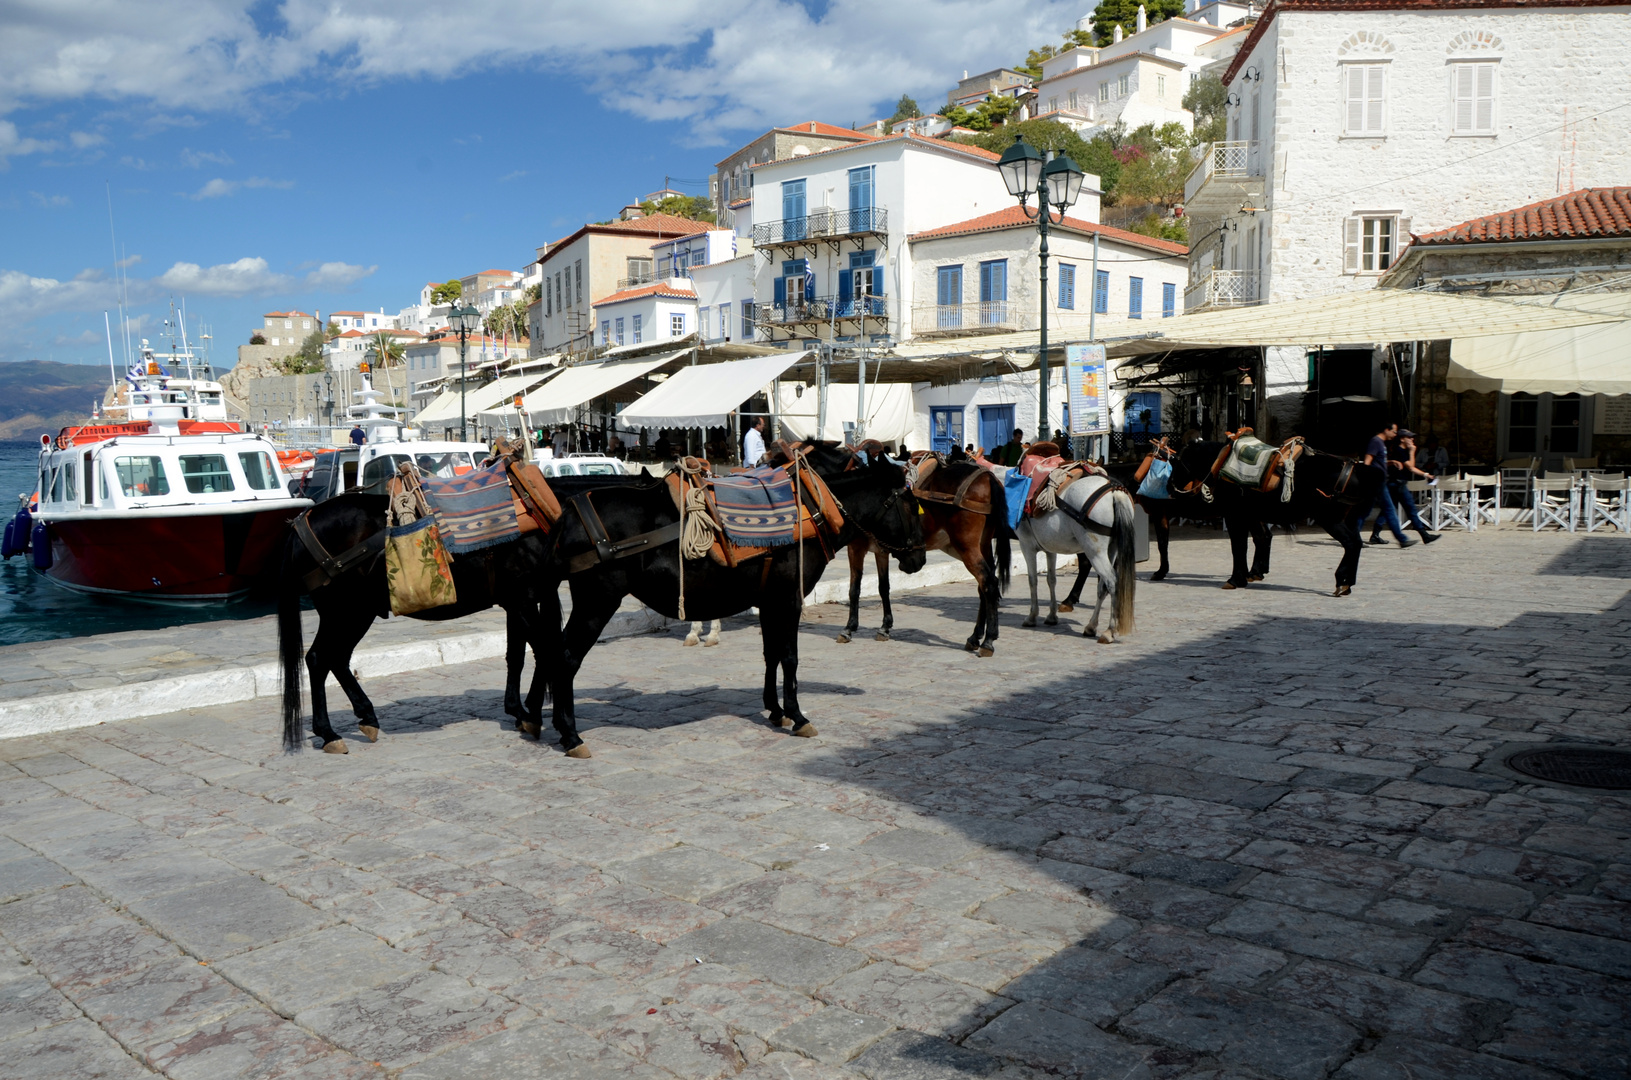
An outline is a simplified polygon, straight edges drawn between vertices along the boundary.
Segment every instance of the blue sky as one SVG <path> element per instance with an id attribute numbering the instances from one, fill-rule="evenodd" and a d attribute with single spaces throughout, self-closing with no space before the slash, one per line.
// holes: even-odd
<path id="1" fill-rule="evenodd" d="M 1055 39 L 1092 5 L 987 2 L 811 3 L 771 0 L 575 3 L 475 0 L 454 4 L 409 0 L 262 0 L 13 0 L 0 7 L 0 358 L 106 363 L 102 312 L 116 304 L 108 199 L 137 317 L 153 337 L 171 299 L 185 298 L 191 329 L 209 323 L 223 364 L 268 309 L 397 309 L 416 301 L 421 284 L 494 267 L 520 269 L 536 247 L 661 186 L 665 175 L 703 180 L 719 158 L 767 127 L 813 118 L 844 125 L 888 114 L 900 92 L 912 93 L 928 111 L 963 72 L 1011 64 L 1031 46 Z"/>

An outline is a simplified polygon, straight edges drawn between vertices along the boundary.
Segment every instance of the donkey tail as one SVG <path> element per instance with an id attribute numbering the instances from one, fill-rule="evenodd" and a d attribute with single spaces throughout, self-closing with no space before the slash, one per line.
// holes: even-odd
<path id="1" fill-rule="evenodd" d="M 988 482 L 991 493 L 991 521 L 993 525 L 998 579 L 998 595 L 1005 594 L 1010 584 L 1011 570 L 1011 542 L 1012 531 L 1008 524 L 1008 512 L 1004 484 L 993 474 Z"/>
<path id="2" fill-rule="evenodd" d="M 278 582 L 277 611 L 278 645 L 281 673 L 283 744 L 286 751 L 300 748 L 303 734 L 302 715 L 302 631 L 300 615 L 301 582 L 293 565 L 292 553 L 286 550 Z"/>
<path id="3" fill-rule="evenodd" d="M 1136 584 L 1135 561 L 1135 532 L 1134 505 L 1130 496 L 1124 491 L 1117 491 L 1113 493 L 1114 526 L 1112 563 L 1116 578 L 1114 605 L 1114 624 L 1118 634 L 1126 635 L 1135 630 L 1134 601 Z"/>

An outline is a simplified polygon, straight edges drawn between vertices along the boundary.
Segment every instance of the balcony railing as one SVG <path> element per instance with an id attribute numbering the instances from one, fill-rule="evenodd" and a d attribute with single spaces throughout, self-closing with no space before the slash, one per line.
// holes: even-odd
<path id="1" fill-rule="evenodd" d="M 1208 272 L 1199 280 L 1185 288 L 1185 312 L 1193 312 L 1201 309 L 1252 305 L 1259 302 L 1259 273 L 1255 271 L 1229 270 L 1214 270 Z"/>
<path id="2" fill-rule="evenodd" d="M 779 325 L 828 322 L 835 320 L 876 318 L 887 319 L 889 314 L 887 297 L 874 296 L 844 297 L 825 296 L 810 298 L 801 298 L 790 302 L 761 304 L 755 306 L 755 316 L 760 325 Z"/>
<path id="3" fill-rule="evenodd" d="M 887 233 L 887 213 L 885 209 L 875 207 L 840 211 L 829 208 L 820 208 L 804 216 L 757 224 L 753 228 L 753 241 L 755 245 L 768 245 L 796 243 L 818 238 L 836 238 L 858 235 Z"/>
<path id="4" fill-rule="evenodd" d="M 916 305 L 912 313 L 912 333 L 917 334 L 998 332 L 1028 329 L 1026 315 L 1018 305 L 1003 301 L 950 305 Z"/>
<path id="5" fill-rule="evenodd" d="M 616 289 L 620 290 L 652 284 L 673 279 L 691 279 L 691 268 L 687 267 L 675 270 L 655 271 L 632 277 L 617 279 Z"/>
<path id="6" fill-rule="evenodd" d="M 1198 148 L 1199 160 L 1185 181 L 1185 202 L 1191 202 L 1203 186 L 1215 180 L 1246 181 L 1263 178 L 1264 172 L 1261 161 L 1262 142 L 1254 140 L 1213 142 Z"/>

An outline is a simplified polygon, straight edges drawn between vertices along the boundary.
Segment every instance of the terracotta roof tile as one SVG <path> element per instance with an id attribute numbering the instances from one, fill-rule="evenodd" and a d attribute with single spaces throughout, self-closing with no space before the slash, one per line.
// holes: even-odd
<path id="1" fill-rule="evenodd" d="M 904 132 L 896 132 L 888 135 L 873 137 L 867 145 L 903 140 L 922 146 L 948 149 L 994 162 L 999 159 L 1001 155 L 976 146 Z M 761 163 L 750 168 L 757 169 L 792 161 L 802 161 L 819 156 L 847 152 L 862 148 L 858 143 L 846 146 L 826 148 L 801 157 Z"/>
<path id="2" fill-rule="evenodd" d="M 913 234 L 908 239 L 912 242 L 936 238 L 1004 230 L 1022 227 L 1035 228 L 1034 221 L 1026 217 L 1022 209 L 1017 205 L 1006 209 L 957 223 Z M 1062 223 L 1052 227 L 1091 235 L 1096 233 L 1105 239 L 1174 256 L 1186 256 L 1189 250 L 1185 245 L 1067 216 Z"/>
<path id="3" fill-rule="evenodd" d="M 775 130 L 790 133 L 814 134 L 837 137 L 846 137 L 862 140 L 874 139 L 878 137 L 862 132 L 817 121 L 808 121 L 774 129 Z"/>
<path id="4" fill-rule="evenodd" d="M 1631 238 L 1631 187 L 1583 188 L 1568 194 L 1515 209 L 1470 220 L 1450 228 L 1412 237 L 1411 244 L 1428 246 L 1473 243 L 1604 238 Z"/>
<path id="5" fill-rule="evenodd" d="M 593 303 L 592 308 L 650 296 L 659 296 L 680 299 L 695 299 L 695 292 L 666 282 L 660 282 L 655 284 L 622 290 L 609 295 Z"/>

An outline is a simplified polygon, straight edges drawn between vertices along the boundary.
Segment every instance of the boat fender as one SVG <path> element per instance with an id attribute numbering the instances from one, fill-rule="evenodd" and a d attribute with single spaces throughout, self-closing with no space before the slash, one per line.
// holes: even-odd
<path id="1" fill-rule="evenodd" d="M 31 543 L 34 568 L 40 570 L 48 570 L 52 564 L 52 554 L 47 523 L 42 521 L 34 524 L 31 534 Z"/>

